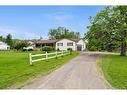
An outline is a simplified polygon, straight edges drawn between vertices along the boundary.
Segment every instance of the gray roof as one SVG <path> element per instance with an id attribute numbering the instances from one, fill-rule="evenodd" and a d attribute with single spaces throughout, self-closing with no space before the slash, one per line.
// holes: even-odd
<path id="1" fill-rule="evenodd" d="M 46 44 L 51 43 L 56 43 L 58 41 L 63 40 L 61 39 L 59 40 L 30 40 L 36 44 L 45 44 L 48 43 Z M 80 40 L 82 39 L 69 39 L 67 40 L 70 40 L 76 42 L 76 43 Z M 67 38 L 62 38 L 64 39 L 68 39 Z"/>
<path id="2" fill-rule="evenodd" d="M 64 38 L 62 39 L 66 39 L 76 42 L 76 43 L 82 39 L 72 39 Z M 62 40 L 61 38 L 60 40 L 56 40 L 58 41 Z"/>
<path id="3" fill-rule="evenodd" d="M 52 43 L 56 43 L 57 40 L 34 40 L 36 41 L 32 41 L 37 44 L 41 44 Z"/>

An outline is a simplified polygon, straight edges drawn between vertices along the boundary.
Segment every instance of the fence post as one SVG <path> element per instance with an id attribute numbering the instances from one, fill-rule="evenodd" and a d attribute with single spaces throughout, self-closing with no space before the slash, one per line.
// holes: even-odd
<path id="1" fill-rule="evenodd" d="M 71 56 L 71 51 L 69 49 L 69 53 Z"/>
<path id="2" fill-rule="evenodd" d="M 57 58 L 57 50 L 56 52 L 56 60 Z"/>
<path id="3" fill-rule="evenodd" d="M 48 55 L 46 51 L 46 61 L 48 59 Z"/>
<path id="4" fill-rule="evenodd" d="M 68 55 L 68 49 L 66 52 L 66 55 Z"/>
<path id="5" fill-rule="evenodd" d="M 29 57 L 30 65 L 34 65 L 32 63 L 32 54 L 30 52 Z"/>
<path id="6" fill-rule="evenodd" d="M 63 56 L 63 49 L 62 51 L 62 58 Z"/>

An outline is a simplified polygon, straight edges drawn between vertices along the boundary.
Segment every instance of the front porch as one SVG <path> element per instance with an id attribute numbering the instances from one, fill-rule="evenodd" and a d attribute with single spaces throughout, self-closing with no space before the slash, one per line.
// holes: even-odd
<path id="1" fill-rule="evenodd" d="M 53 43 L 41 43 L 43 44 L 39 43 L 41 44 L 35 44 L 36 49 L 37 48 L 41 48 L 45 46 L 48 46 L 55 47 L 55 44 Z"/>
<path id="2" fill-rule="evenodd" d="M 40 49 L 45 46 L 48 46 L 55 47 L 56 41 L 57 40 L 38 40 L 40 41 L 36 41 L 34 42 L 35 46 L 36 49 Z"/>

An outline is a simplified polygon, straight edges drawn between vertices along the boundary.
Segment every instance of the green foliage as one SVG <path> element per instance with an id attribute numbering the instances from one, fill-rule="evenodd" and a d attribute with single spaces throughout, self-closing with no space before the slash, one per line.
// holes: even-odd
<path id="1" fill-rule="evenodd" d="M 6 37 L 6 38 L 5 42 L 9 45 L 12 46 L 13 44 L 12 35 L 10 34 L 9 33 Z"/>
<path id="2" fill-rule="evenodd" d="M 30 44 L 26 41 L 16 40 L 14 40 L 13 48 L 18 50 L 22 50 L 24 46 L 25 47 L 26 47 Z"/>
<path id="3" fill-rule="evenodd" d="M 14 39 L 12 39 L 12 35 L 10 34 L 8 34 L 5 39 L 3 36 L 0 36 L 0 41 L 2 41 L 6 43 L 11 46 L 11 48 L 18 50 L 22 50 L 24 46 L 25 47 L 29 45 L 30 44 L 26 41 Z"/>
<path id="4" fill-rule="evenodd" d="M 60 51 L 59 47 L 58 49 L 57 47 L 57 51 Z"/>
<path id="5" fill-rule="evenodd" d="M 87 47 L 90 51 L 98 51 L 97 47 L 93 45 L 89 46 L 91 45 L 89 43 Z"/>
<path id="6" fill-rule="evenodd" d="M 69 50 L 71 55 L 73 50 L 71 49 L 73 48 L 67 48 L 68 52 Z"/>
<path id="7" fill-rule="evenodd" d="M 2 36 L 0 36 L 0 41 L 5 42 L 7 40 Z"/>
<path id="8" fill-rule="evenodd" d="M 44 46 L 43 48 L 42 46 L 42 51 L 50 52 L 55 50 L 54 47 L 48 46 Z"/>
<path id="9" fill-rule="evenodd" d="M 33 51 L 33 49 L 28 49 L 28 51 Z"/>
<path id="10" fill-rule="evenodd" d="M 70 31 L 64 27 L 59 27 L 56 29 L 51 29 L 49 33 L 50 34 L 48 34 L 50 39 L 59 39 L 66 38 L 75 39 L 79 39 L 80 37 L 80 33 L 78 32 L 74 32 Z"/>
<path id="11" fill-rule="evenodd" d="M 115 6 L 111 7 L 107 7 L 96 15 L 95 17 L 91 17 L 90 20 L 91 25 L 89 26 L 88 27 L 88 31 L 85 35 L 85 39 L 89 40 L 88 41 L 88 42 L 87 46 L 89 50 L 98 50 L 98 51 L 100 50 L 113 51 L 120 47 L 121 45 L 121 55 L 125 55 L 126 53 L 126 46 L 127 32 L 126 28 L 127 30 L 127 7 L 125 6 Z"/>
<path id="12" fill-rule="evenodd" d="M 72 52 L 73 51 L 72 48 L 67 48 L 68 51 Z"/>

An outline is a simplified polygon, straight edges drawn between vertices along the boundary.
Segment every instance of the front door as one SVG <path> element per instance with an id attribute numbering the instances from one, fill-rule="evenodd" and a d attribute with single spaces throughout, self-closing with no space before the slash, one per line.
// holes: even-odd
<path id="1" fill-rule="evenodd" d="M 77 46 L 77 51 L 82 51 L 82 46 L 80 45 Z"/>

